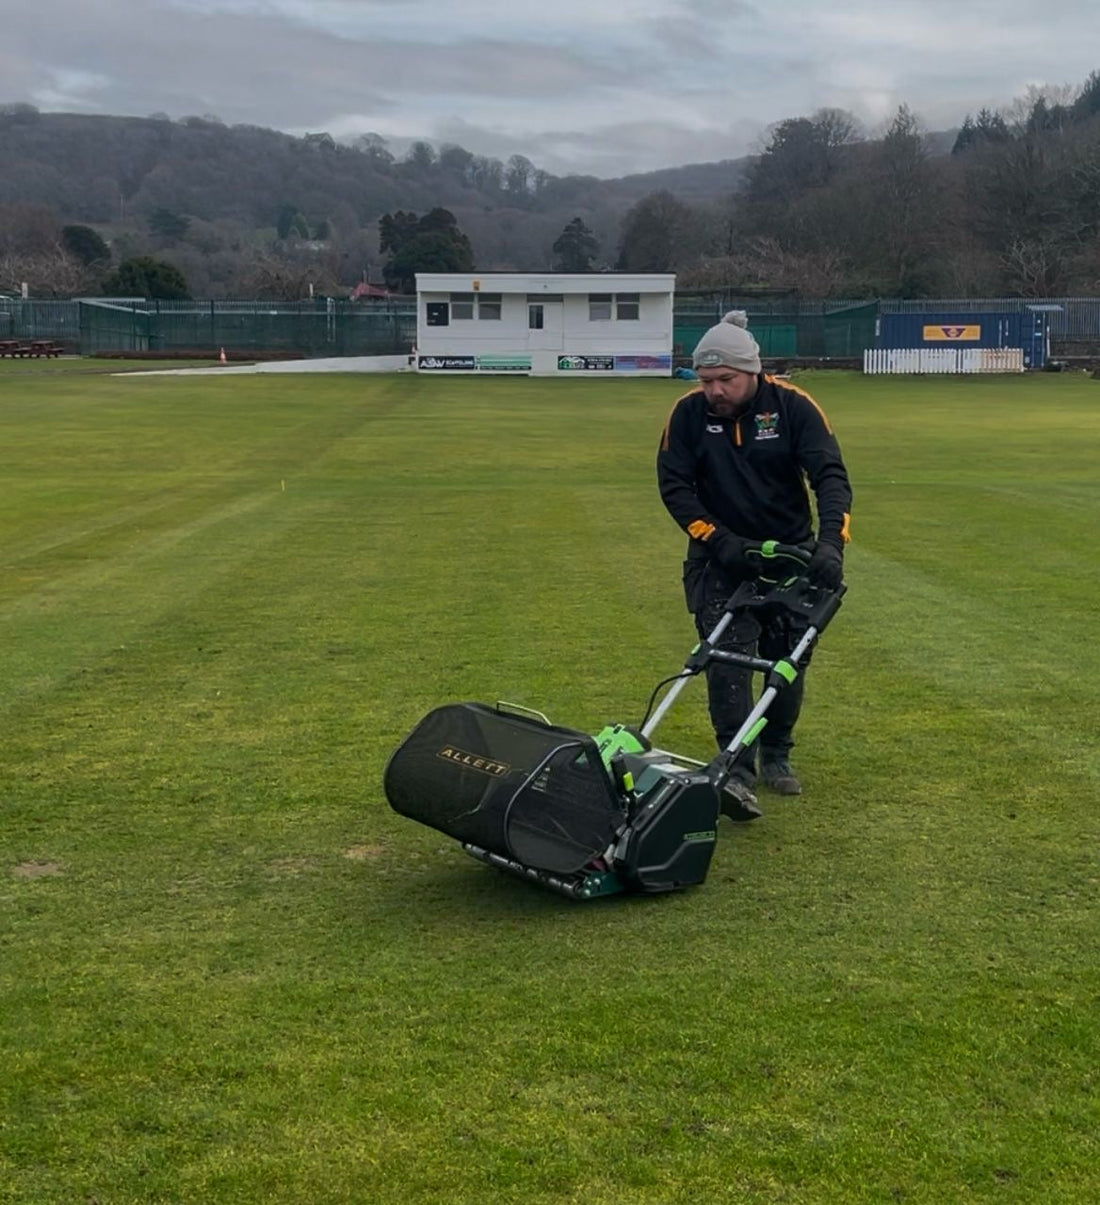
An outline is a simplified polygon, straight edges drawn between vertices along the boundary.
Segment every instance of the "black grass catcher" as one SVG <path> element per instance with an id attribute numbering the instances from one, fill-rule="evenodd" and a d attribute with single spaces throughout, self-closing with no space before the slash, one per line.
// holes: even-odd
<path id="1" fill-rule="evenodd" d="M 391 756 L 383 778 L 388 803 L 399 813 L 457 839 L 471 856 L 567 895 L 584 899 L 623 891 L 663 892 L 700 884 L 707 875 L 716 840 L 720 796 L 739 753 L 761 735 L 773 699 L 794 680 L 817 639 L 839 608 L 845 587 L 833 592 L 812 584 L 803 572 L 810 556 L 800 548 L 767 541 L 753 554 L 759 565 L 758 577 L 735 590 L 714 630 L 693 649 L 679 674 L 661 684 L 667 691 L 639 728 L 613 723 L 595 735 L 552 724 L 543 714 L 509 704 L 453 703 L 429 711 Z M 726 660 L 764 674 L 764 688 L 752 712 L 729 745 L 706 765 L 654 747 L 651 736 L 679 693 L 712 660 Z M 799 615 L 807 625 L 804 635 L 785 659 L 771 661 L 714 648 L 731 621 L 742 611 L 772 608 Z"/>

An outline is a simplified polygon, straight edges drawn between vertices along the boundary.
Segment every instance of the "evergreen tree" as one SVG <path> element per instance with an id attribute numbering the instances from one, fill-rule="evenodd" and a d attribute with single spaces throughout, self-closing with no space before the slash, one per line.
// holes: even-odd
<path id="1" fill-rule="evenodd" d="M 988 143 L 1002 143 L 1010 141 L 1012 136 L 1007 124 L 1000 113 L 983 108 L 979 111 L 975 129 L 976 141 Z"/>
<path id="2" fill-rule="evenodd" d="M 976 138 L 975 123 L 968 113 L 957 133 L 952 149 L 951 154 L 956 155 L 962 154 L 973 146 Z"/>
<path id="3" fill-rule="evenodd" d="M 110 259 L 110 250 L 101 236 L 93 228 L 82 225 L 67 225 L 61 230 L 62 244 L 68 254 L 86 266 L 98 263 L 104 263 Z"/>
<path id="4" fill-rule="evenodd" d="M 1026 132 L 1030 134 L 1060 132 L 1071 120 L 1071 110 L 1060 104 L 1050 104 L 1044 96 L 1040 95 L 1036 100 L 1028 116 L 1026 124 Z"/>
<path id="5" fill-rule="evenodd" d="M 599 242 L 580 217 L 576 215 L 564 228 L 552 247 L 554 258 L 554 270 L 573 273 L 585 273 L 592 271 L 592 263 L 599 247 Z"/>
<path id="6" fill-rule="evenodd" d="M 116 272 L 110 275 L 103 283 L 103 292 L 109 296 L 140 296 L 145 298 L 167 300 L 186 299 L 190 296 L 185 278 L 178 268 L 167 262 L 154 260 L 151 256 L 131 257 L 123 261 Z"/>
<path id="7" fill-rule="evenodd" d="M 416 213 L 399 210 L 391 214 L 386 212 L 379 220 L 380 252 L 392 254 L 398 253 L 409 239 L 416 233 L 418 221 Z"/>
<path id="8" fill-rule="evenodd" d="M 385 214 L 379 223 L 381 249 L 390 251 L 390 258 L 382 270 L 389 289 L 408 294 L 415 293 L 415 276 L 417 272 L 448 272 L 472 270 L 474 261 L 470 241 L 460 229 L 451 211 L 438 207 L 419 219 L 412 213 Z"/>
<path id="9" fill-rule="evenodd" d="M 304 239 L 309 237 L 309 230 L 307 222 L 296 206 L 291 204 L 283 204 L 280 209 L 276 225 L 277 235 L 280 240 L 285 240 L 294 235 Z"/>
<path id="10" fill-rule="evenodd" d="M 1089 76 L 1072 106 L 1072 114 L 1075 121 L 1083 121 L 1100 113 L 1100 71 L 1094 71 Z"/>

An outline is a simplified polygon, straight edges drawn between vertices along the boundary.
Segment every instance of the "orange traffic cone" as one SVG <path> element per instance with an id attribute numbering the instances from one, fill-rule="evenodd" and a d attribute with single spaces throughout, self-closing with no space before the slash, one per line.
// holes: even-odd
<path id="1" fill-rule="evenodd" d="M 227 364 L 227 359 L 226 352 L 223 346 L 220 350 L 219 360 L 221 364 Z"/>

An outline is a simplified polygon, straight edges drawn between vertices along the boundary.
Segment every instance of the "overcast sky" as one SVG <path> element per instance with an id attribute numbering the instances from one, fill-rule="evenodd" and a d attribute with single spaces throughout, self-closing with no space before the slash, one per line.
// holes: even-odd
<path id="1" fill-rule="evenodd" d="M 46 111 L 140 115 L 206 115 L 298 133 L 326 130 L 339 139 L 376 131 L 402 152 L 410 138 L 451 143 L 504 160 L 518 152 L 554 175 L 580 172 L 605 177 L 740 156 L 760 149 L 770 123 L 830 106 L 850 110 L 874 133 L 904 101 L 930 131 L 951 128 L 983 106 L 1002 109 L 1035 85 L 1080 85 L 1100 64 L 1100 2 L 1094 0 L 633 0 L 0 0 L 0 103 L 26 101 Z"/>

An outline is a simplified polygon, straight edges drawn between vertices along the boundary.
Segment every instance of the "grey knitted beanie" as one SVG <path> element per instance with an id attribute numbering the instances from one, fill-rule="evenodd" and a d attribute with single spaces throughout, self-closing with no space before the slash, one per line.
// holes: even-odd
<path id="1" fill-rule="evenodd" d="M 694 351 L 692 364 L 694 368 L 728 366 L 749 373 L 761 373 L 761 364 L 758 344 L 747 328 L 747 313 L 741 309 L 726 313 L 721 321 L 703 334 Z"/>

